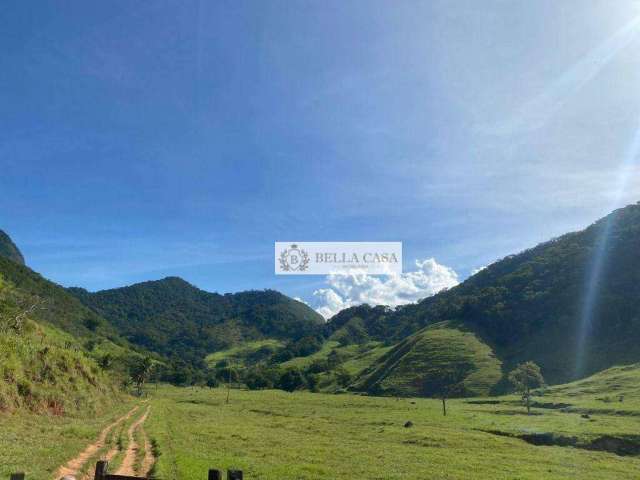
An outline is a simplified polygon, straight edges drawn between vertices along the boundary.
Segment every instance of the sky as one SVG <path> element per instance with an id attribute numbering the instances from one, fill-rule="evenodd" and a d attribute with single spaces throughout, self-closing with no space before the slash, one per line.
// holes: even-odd
<path id="1" fill-rule="evenodd" d="M 206 290 L 221 292 L 273 288 L 311 304 L 325 315 L 361 302 L 398 304 L 413 301 L 453 285 L 493 261 L 569 231 L 583 228 L 615 208 L 640 200 L 635 159 L 624 158 L 640 127 L 640 2 L 636 0 L 442 1 L 199 1 L 195 0 L 26 2 L 6 0 L 0 12 L 0 227 L 12 236 L 32 268 L 60 284 L 96 290 L 177 275 Z M 273 242 L 291 239 L 302 241 L 402 241 L 405 275 L 398 277 L 280 277 L 273 274 Z"/>

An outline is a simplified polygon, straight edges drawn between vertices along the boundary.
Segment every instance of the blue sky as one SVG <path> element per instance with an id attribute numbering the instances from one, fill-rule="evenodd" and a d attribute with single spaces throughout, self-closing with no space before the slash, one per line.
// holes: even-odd
<path id="1" fill-rule="evenodd" d="M 280 278 L 273 275 L 273 241 L 291 239 L 314 241 L 403 241 L 406 270 L 431 257 L 463 278 L 474 269 L 559 234 L 586 226 L 616 206 L 639 200 L 635 164 L 624 159 L 640 123 L 639 1 L 390 1 L 82 1 L 62 2 L 3 2 L 0 18 L 0 225 L 19 245 L 31 267 L 65 286 L 77 285 L 96 290 L 177 274 L 204 289 L 221 292 L 270 287 L 307 300 L 327 282 L 323 277 Z"/>

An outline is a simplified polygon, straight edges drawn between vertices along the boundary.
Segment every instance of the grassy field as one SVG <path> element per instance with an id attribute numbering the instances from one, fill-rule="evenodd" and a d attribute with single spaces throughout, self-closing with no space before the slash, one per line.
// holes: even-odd
<path id="1" fill-rule="evenodd" d="M 440 401 L 425 399 L 402 399 L 271 391 L 253 392 L 232 390 L 230 404 L 225 404 L 225 390 L 161 388 L 151 402 L 155 413 L 148 421 L 147 430 L 159 445 L 161 454 L 156 469 L 161 478 L 183 480 L 203 478 L 208 468 L 240 468 L 249 479 L 343 479 L 369 478 L 380 479 L 637 479 L 640 471 L 640 457 L 589 449 L 635 445 L 640 424 L 640 408 L 637 386 L 639 375 L 637 369 L 616 372 L 590 383 L 581 382 L 550 390 L 535 398 L 539 405 L 529 417 L 516 397 L 461 399 L 449 402 L 449 416 L 442 417 Z M 619 400 L 602 399 L 600 389 L 606 389 Z M 538 446 L 529 442 L 548 442 L 551 446 Z M 611 391 L 611 383 L 617 384 L 617 390 Z M 414 425 L 405 429 L 407 420 Z M 621 403 L 618 395 L 627 397 Z"/>
<path id="2" fill-rule="evenodd" d="M 132 428 L 150 405 L 150 414 L 144 428 L 158 456 L 154 474 L 165 480 L 194 480 L 205 478 L 208 468 L 238 468 L 245 471 L 245 478 L 258 480 L 367 479 L 590 479 L 638 479 L 640 468 L 640 366 L 617 367 L 580 381 L 536 392 L 534 407 L 529 417 L 517 396 L 449 400 L 447 417 L 443 417 L 439 400 L 374 397 L 298 392 L 232 390 L 228 405 L 225 389 L 149 387 L 149 396 L 143 403 L 126 397 L 116 407 L 94 416 L 56 416 L 19 412 L 0 415 L 0 478 L 7 478 L 10 472 L 27 471 L 29 480 L 52 479 L 57 469 L 97 439 L 99 431 L 138 404 L 140 408 L 108 434 L 105 444 L 86 461 L 83 471 L 91 469 L 97 459 L 112 451 L 111 472 L 123 463 L 130 433 L 139 447 L 133 462 L 138 465 L 143 461 L 145 438 L 143 430 Z"/>

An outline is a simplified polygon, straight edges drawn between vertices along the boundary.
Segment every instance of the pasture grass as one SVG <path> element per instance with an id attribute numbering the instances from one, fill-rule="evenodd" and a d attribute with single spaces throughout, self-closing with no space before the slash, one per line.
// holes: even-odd
<path id="1" fill-rule="evenodd" d="M 161 454 L 155 471 L 161 478 L 181 480 L 204 478 L 208 468 L 238 468 L 244 470 L 245 478 L 266 480 L 297 479 L 506 479 L 636 479 L 640 470 L 640 457 L 563 446 L 536 446 L 513 436 L 535 432 L 548 432 L 574 437 L 585 443 L 601 435 L 626 435 L 638 431 L 640 416 L 616 414 L 614 410 L 584 418 L 582 408 L 588 409 L 593 400 L 566 396 L 563 391 L 550 390 L 535 400 L 545 403 L 571 403 L 577 411 L 566 411 L 556 408 L 533 408 L 534 415 L 528 416 L 516 397 L 450 400 L 448 417 L 442 417 L 440 401 L 428 399 L 408 399 L 270 391 L 251 392 L 233 389 L 230 404 L 225 404 L 225 390 L 162 387 L 151 400 L 154 412 L 147 424 L 148 431 L 158 444 Z M 635 400 L 626 404 L 631 412 L 638 412 Z M 404 426 L 408 420 L 414 424 L 409 429 Z"/>

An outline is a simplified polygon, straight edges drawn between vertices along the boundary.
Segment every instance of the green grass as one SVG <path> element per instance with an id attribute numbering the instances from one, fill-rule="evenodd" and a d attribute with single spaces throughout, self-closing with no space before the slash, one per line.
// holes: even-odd
<path id="1" fill-rule="evenodd" d="M 225 392 L 221 389 L 183 389 L 163 387 L 151 401 L 155 414 L 148 420 L 147 429 L 159 445 L 161 454 L 156 471 L 161 477 L 182 480 L 202 478 L 208 468 L 239 468 L 245 470 L 245 478 L 265 480 L 296 479 L 350 479 L 363 478 L 424 480 L 429 479 L 635 479 L 640 468 L 640 458 L 578 448 L 558 446 L 536 446 L 515 437 L 532 433 L 546 433 L 577 438 L 580 445 L 604 435 L 621 436 L 633 434 L 640 429 L 640 416 L 620 415 L 610 403 L 585 398 L 584 402 L 552 388 L 534 399 L 541 403 L 569 403 L 571 397 L 576 411 L 536 407 L 529 417 L 516 397 L 449 400 L 449 416 L 442 417 L 440 401 L 427 399 L 405 399 L 270 391 L 253 392 L 232 390 L 230 405 L 225 404 Z M 584 419 L 581 408 L 588 408 L 593 401 L 611 409 Z M 623 402 L 633 415 L 640 415 L 637 391 Z M 633 372 L 636 383 L 640 378 L 640 368 Z M 414 422 L 412 428 L 403 428 L 406 421 Z"/>
<path id="2" fill-rule="evenodd" d="M 361 374 L 365 369 L 369 367 L 391 349 L 391 346 L 384 346 L 378 342 L 371 342 L 365 345 L 364 345 L 362 351 L 358 350 L 352 357 L 345 361 L 342 365 L 343 368 L 354 377 Z"/>
<path id="3" fill-rule="evenodd" d="M 640 410 L 640 365 L 630 365 L 614 367 L 584 379 L 570 383 L 549 388 L 547 392 L 548 395 L 563 396 L 576 400 L 582 405 L 602 406 L 603 403 L 608 404 L 609 408 L 618 407 L 631 408 Z"/>
<path id="4" fill-rule="evenodd" d="M 51 327 L 42 327 L 29 321 L 21 333 L 5 332 L 0 336 L 0 411 L 12 411 L 18 409 L 27 409 L 34 412 L 47 412 L 58 415 L 68 412 L 86 412 L 107 403 L 119 395 L 113 384 L 99 368 L 96 363 L 70 342 L 65 344 L 61 339 L 67 336 Z"/>
<path id="5" fill-rule="evenodd" d="M 356 390 L 373 392 L 391 395 L 410 396 L 429 395 L 434 392 L 424 391 L 423 386 L 429 374 L 453 363 L 464 362 L 472 365 L 473 369 L 464 381 L 465 390 L 472 395 L 488 395 L 502 377 L 501 363 L 495 356 L 489 346 L 476 336 L 473 332 L 461 330 L 446 321 L 426 328 L 406 339 L 382 356 L 367 369 L 355 385 Z"/>
<path id="6" fill-rule="evenodd" d="M 302 480 L 376 478 L 383 480 L 466 479 L 527 480 L 557 480 L 569 478 L 622 480 L 639 478 L 640 454 L 625 456 L 585 448 L 603 438 L 622 439 L 640 444 L 640 365 L 617 367 L 580 381 L 536 391 L 532 416 L 528 416 L 518 397 L 511 396 L 448 400 L 448 415 L 443 418 L 438 400 L 320 394 L 297 392 L 231 390 L 231 404 L 225 404 L 225 389 L 154 387 L 149 388 L 152 413 L 144 425 L 159 454 L 156 475 L 166 480 L 196 480 L 204 477 L 209 468 L 240 468 L 249 480 Z M 107 413 L 61 417 L 29 414 L 23 411 L 0 416 L 0 479 L 12 472 L 23 470 L 34 480 L 51 478 L 56 469 L 97 438 L 99 430 L 132 407 L 129 399 Z M 111 446 L 119 435 L 126 437 L 126 428 L 144 413 L 144 407 L 110 435 Z M 535 436 L 548 436 L 555 445 L 538 447 L 523 439 Z M 115 469 L 122 459 L 122 453 L 112 463 Z M 567 440 L 576 446 L 556 445 Z M 406 421 L 414 422 L 411 428 L 403 427 Z"/>
<path id="7" fill-rule="evenodd" d="M 218 362 L 224 360 L 230 360 L 238 362 L 244 362 L 244 360 L 262 349 L 268 349 L 275 351 L 284 345 L 282 341 L 275 339 L 266 339 L 249 342 L 247 342 L 229 349 L 223 350 L 210 354 L 206 358 L 206 362 L 213 367 Z"/>
<path id="8" fill-rule="evenodd" d="M 16 410 L 28 410 L 32 412 L 45 412 L 55 415 L 81 412 L 87 414 L 116 400 L 118 396 L 116 372 L 112 369 L 108 374 L 100 368 L 96 360 L 103 354 L 108 353 L 115 357 L 126 354 L 126 349 L 98 336 L 90 339 L 93 351 L 89 352 L 78 338 L 48 322 L 35 321 L 33 317 L 39 308 L 30 311 L 17 325 L 15 320 L 33 300 L 0 275 L 0 412 L 10 412 Z M 41 309 L 48 309 L 51 302 L 44 302 Z"/>
<path id="9" fill-rule="evenodd" d="M 305 368 L 315 361 L 327 359 L 331 352 L 335 350 L 345 361 L 340 365 L 353 375 L 357 375 L 388 351 L 392 347 L 384 347 L 381 342 L 372 341 L 362 345 L 354 344 L 342 346 L 337 341 L 327 340 L 323 345 L 321 349 L 313 354 L 306 357 L 298 357 L 282 363 L 280 365 L 285 368 L 290 367 Z"/>

